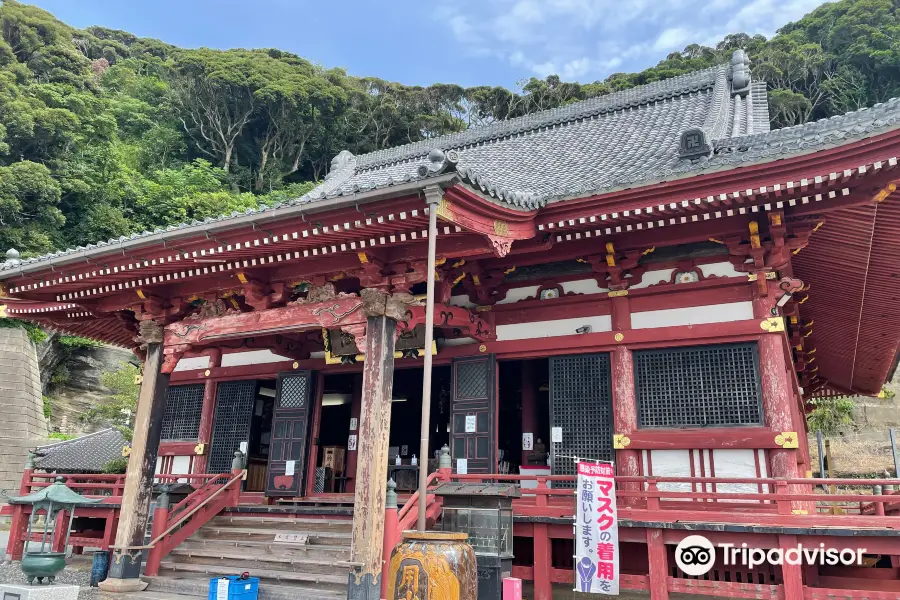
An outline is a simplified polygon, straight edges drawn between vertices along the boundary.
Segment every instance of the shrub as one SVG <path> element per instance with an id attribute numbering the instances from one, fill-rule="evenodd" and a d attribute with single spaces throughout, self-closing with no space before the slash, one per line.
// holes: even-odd
<path id="1" fill-rule="evenodd" d="M 125 474 L 128 466 L 128 457 L 119 457 L 121 458 L 116 458 L 109 461 L 101 468 L 103 474 Z"/>

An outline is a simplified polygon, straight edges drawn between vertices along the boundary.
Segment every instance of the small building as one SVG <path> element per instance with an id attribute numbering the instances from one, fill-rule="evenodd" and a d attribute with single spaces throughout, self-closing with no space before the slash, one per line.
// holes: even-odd
<path id="1" fill-rule="evenodd" d="M 75 438 L 37 447 L 34 452 L 35 468 L 43 471 L 61 474 L 77 474 L 102 473 L 108 463 L 123 456 L 123 450 L 130 444 L 120 431 L 114 428 L 108 428 L 96 432 Z"/>
<path id="2" fill-rule="evenodd" d="M 900 504 L 889 497 L 840 496 L 841 512 L 814 496 L 804 414 L 815 397 L 878 393 L 897 363 L 900 326 L 899 219 L 900 100 L 822 121 L 770 132 L 765 82 L 753 80 L 745 54 L 738 50 L 730 63 L 508 121 L 365 155 L 338 153 L 324 182 L 305 196 L 281 205 L 173 227 L 27 260 L 12 257 L 0 270 L 0 296 L 9 316 L 132 349 L 145 363 L 130 468 L 142 470 L 124 495 L 117 544 L 124 556 L 114 577 L 132 579 L 139 570 L 125 550 L 141 546 L 150 482 L 161 477 L 230 475 L 236 450 L 246 455 L 247 480 L 238 500 L 218 514 L 263 515 L 294 510 L 340 513 L 321 504 L 343 504 L 353 516 L 350 585 L 357 597 L 378 598 L 385 522 L 379 516 L 389 472 L 410 468 L 419 443 L 424 355 L 433 356 L 428 454 L 416 457 L 437 472 L 436 452 L 447 443 L 454 467 L 443 479 L 468 482 L 505 472 L 528 488 L 516 501 L 513 574 L 533 583 L 537 599 L 548 600 L 552 584 L 572 586 L 574 456 L 615 462 L 619 486 L 622 589 L 651 590 L 655 600 L 676 592 L 716 596 L 800 599 L 900 594 Z M 772 548 L 852 542 L 867 549 L 867 564 L 839 569 L 785 565 L 753 573 L 721 564 L 706 579 L 688 577 L 675 566 L 674 546 L 699 530 L 718 542 Z M 435 271 L 428 269 L 429 217 L 437 214 Z M 531 470 L 537 446 L 547 448 L 544 471 Z M 435 281 L 434 311 L 426 316 L 427 280 Z M 434 318 L 434 344 L 425 347 L 426 317 Z M 413 525 L 416 507 L 401 510 L 401 527 Z M 167 537 L 157 555 L 174 550 L 177 541 Z M 155 575 L 159 556 L 146 566 Z"/>

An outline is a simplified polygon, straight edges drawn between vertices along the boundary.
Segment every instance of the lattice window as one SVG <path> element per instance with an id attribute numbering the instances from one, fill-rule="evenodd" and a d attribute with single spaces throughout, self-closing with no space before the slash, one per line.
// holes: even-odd
<path id="1" fill-rule="evenodd" d="M 634 352 L 635 378 L 640 428 L 668 428 L 722 426 L 755 426 L 763 424 L 757 348 L 755 342 L 639 351 Z"/>
<path id="2" fill-rule="evenodd" d="M 457 399 L 482 398 L 488 397 L 488 387 L 489 378 L 486 372 L 487 367 L 487 363 L 480 361 L 473 361 L 469 362 L 460 362 L 457 367 Z"/>
<path id="3" fill-rule="evenodd" d="M 301 409 L 306 407 L 308 392 L 309 377 L 284 377 L 282 381 L 281 393 L 279 405 L 280 408 L 292 408 Z"/>
<path id="4" fill-rule="evenodd" d="M 556 357 L 550 358 L 550 389 L 551 427 L 562 427 L 562 443 L 551 443 L 553 475 L 575 475 L 573 456 L 598 460 L 611 460 L 613 455 L 612 442 L 613 424 L 610 361 L 608 354 Z M 555 487 L 562 482 L 553 482 Z"/>
<path id="5" fill-rule="evenodd" d="M 204 384 L 173 386 L 169 387 L 167 393 L 166 406 L 162 422 L 161 439 L 166 441 L 185 440 L 196 440 L 198 436 L 203 404 Z"/>
<path id="6" fill-rule="evenodd" d="M 239 450 L 242 442 L 248 441 L 249 433 L 257 386 L 255 381 L 239 381 L 237 382 L 223 382 L 218 385 L 214 424 L 208 464 L 209 474 L 230 472 L 235 450 Z"/>

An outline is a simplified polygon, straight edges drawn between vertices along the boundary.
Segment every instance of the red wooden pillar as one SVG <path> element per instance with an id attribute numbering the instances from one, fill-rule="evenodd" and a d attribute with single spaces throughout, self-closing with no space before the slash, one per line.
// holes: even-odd
<path id="1" fill-rule="evenodd" d="M 654 600 L 669 600 L 667 579 L 668 575 L 667 553 L 663 539 L 662 530 L 658 529 L 647 529 L 646 534 L 649 563 L 649 577 L 650 597 Z"/>
<path id="2" fill-rule="evenodd" d="M 761 335 L 758 344 L 763 407 L 766 425 L 775 432 L 796 432 L 803 426 L 794 421 L 795 410 L 791 407 L 794 401 L 792 384 L 786 369 L 785 345 L 783 339 L 785 333 L 766 333 Z M 787 449 L 775 449 L 770 452 L 771 476 L 781 478 L 798 478 L 797 450 Z M 771 310 L 775 305 L 771 294 L 761 292 L 757 286 L 753 304 L 755 317 L 762 319 L 771 318 Z"/>
<path id="3" fill-rule="evenodd" d="M 784 560 L 781 566 L 785 600 L 803 600 L 804 596 L 804 588 L 802 576 L 803 567 L 802 564 L 789 564 Z M 796 535 L 779 535 L 778 538 L 779 547 L 783 550 L 782 554 L 785 555 L 788 549 L 797 547 L 798 542 Z"/>
<path id="4" fill-rule="evenodd" d="M 399 543 L 401 535 L 398 514 L 398 502 L 397 495 L 395 491 L 397 485 L 390 479 L 387 484 L 387 488 L 385 504 L 384 538 L 382 555 L 383 571 L 383 575 L 381 579 L 381 598 L 387 598 L 388 584 L 388 576 L 390 565 L 390 560 L 393 549 Z"/>
<path id="5" fill-rule="evenodd" d="M 359 429 L 359 419 L 361 410 L 362 390 L 362 375 L 353 375 L 353 380 L 351 404 L 351 423 L 355 422 L 356 427 L 349 431 L 349 436 L 357 436 L 357 449 L 358 447 Z M 355 492 L 355 481 L 357 469 L 357 464 L 358 450 L 348 450 L 346 460 L 346 471 L 345 476 L 347 477 L 346 492 L 351 493 Z"/>
<path id="6" fill-rule="evenodd" d="M 154 513 L 150 539 L 154 540 L 158 539 L 168 527 L 169 505 L 169 496 L 167 490 L 159 495 L 157 502 L 157 506 Z M 158 575 L 160 565 L 163 558 L 163 545 L 161 541 L 149 550 L 145 567 L 145 575 L 150 576 L 154 576 Z"/>
<path id="7" fill-rule="evenodd" d="M 204 394 L 197 442 L 204 445 L 203 453 L 194 459 L 192 472 L 196 474 L 202 474 L 206 473 L 214 420 L 217 386 L 217 382 L 208 378 L 205 383 Z M 208 371 L 221 365 L 221 349 L 216 348 L 209 351 L 209 358 Z"/>
<path id="8" fill-rule="evenodd" d="M 611 353 L 611 367 L 613 382 L 614 433 L 627 437 L 632 432 L 637 429 L 637 407 L 632 352 L 625 346 L 619 346 Z M 611 318 L 613 331 L 622 331 L 622 342 L 627 344 L 628 333 L 631 329 L 630 303 L 627 295 L 611 297 Z M 640 476 L 640 452 L 636 450 L 628 450 L 627 446 L 616 450 L 616 465 L 618 476 Z"/>
<path id="9" fill-rule="evenodd" d="M 27 532 L 29 515 L 25 513 L 25 505 L 14 505 L 13 513 L 7 547 L 7 552 L 11 560 L 21 560 L 24 553 L 25 544 L 24 537 Z M 22 476 L 19 492 L 19 496 L 24 496 L 30 493 L 32 478 L 34 471 L 33 456 L 29 454 L 29 458 Z"/>
<path id="10" fill-rule="evenodd" d="M 65 552 L 66 550 L 65 545 L 69 523 L 68 511 L 59 511 L 56 516 L 54 529 L 51 544 L 51 552 Z"/>
<path id="11" fill-rule="evenodd" d="M 552 561 L 551 548 L 548 525 L 544 523 L 533 523 L 533 547 L 534 563 L 533 567 L 534 585 L 534 600 L 552 600 L 552 585 L 550 575 Z M 538 508 L 547 506 L 547 495 L 539 493 L 535 497 L 535 501 Z M 537 489 L 542 490 L 547 488 L 547 478 L 538 478 Z"/>
<path id="12" fill-rule="evenodd" d="M 533 442 L 536 442 L 538 421 L 536 401 L 537 384 L 536 384 L 534 363 L 531 361 L 522 361 L 521 366 L 521 430 L 523 434 L 532 433 Z M 521 457 L 520 464 L 525 464 L 525 452 L 523 449 Z"/>

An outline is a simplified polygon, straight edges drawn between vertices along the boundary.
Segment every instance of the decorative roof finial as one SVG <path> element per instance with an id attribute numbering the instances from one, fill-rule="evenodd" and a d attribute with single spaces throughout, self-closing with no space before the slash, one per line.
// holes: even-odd
<path id="1" fill-rule="evenodd" d="M 342 150 L 332 159 L 329 171 L 325 178 L 327 180 L 331 179 L 347 170 L 354 170 L 356 166 L 356 158 L 349 150 Z"/>
<path id="2" fill-rule="evenodd" d="M 681 134 L 679 149 L 679 157 L 683 159 L 694 159 L 712 156 L 713 149 L 708 136 L 704 130 L 700 128 L 693 128 L 685 131 Z"/>
<path id="3" fill-rule="evenodd" d="M 20 253 L 14 248 L 10 248 L 6 253 L 6 260 L 4 264 L 9 266 L 13 266 L 17 265 L 21 263 L 20 257 Z"/>
<path id="4" fill-rule="evenodd" d="M 731 68 L 730 77 L 732 85 L 732 95 L 739 95 L 744 96 L 749 92 L 751 80 L 750 69 L 750 61 L 743 49 L 738 49 L 733 52 L 731 63 Z"/>

